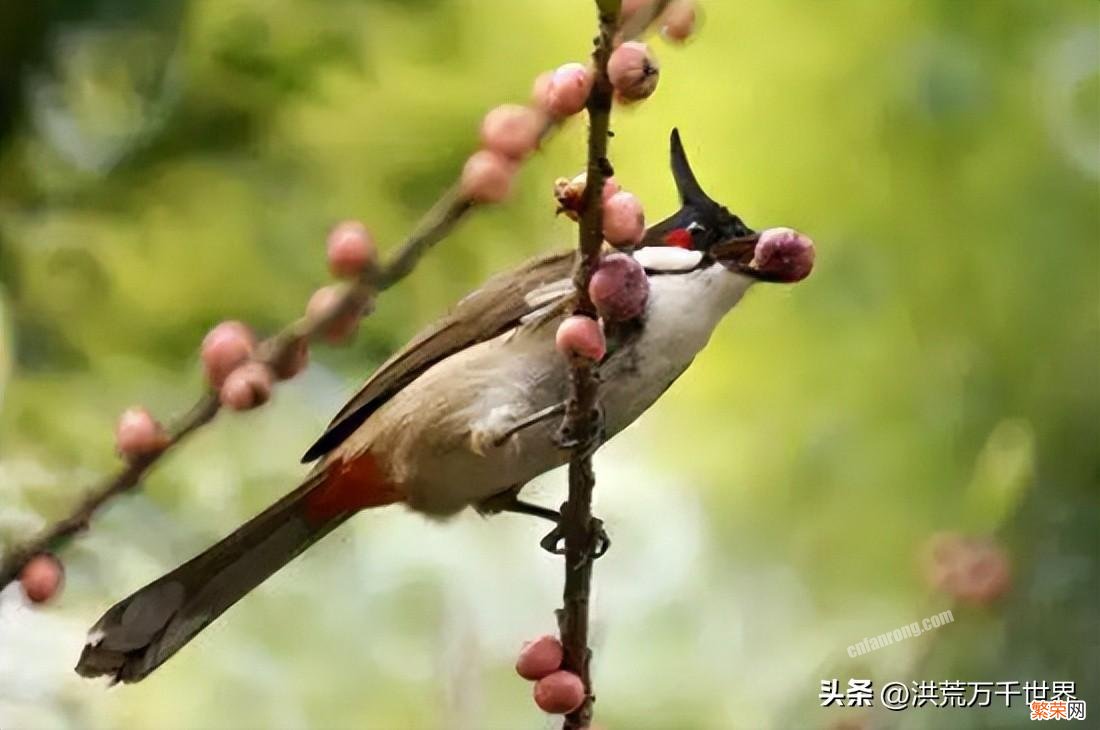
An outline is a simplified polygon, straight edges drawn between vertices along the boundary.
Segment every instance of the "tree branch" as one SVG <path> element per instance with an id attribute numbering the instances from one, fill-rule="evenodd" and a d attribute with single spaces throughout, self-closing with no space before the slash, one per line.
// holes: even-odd
<path id="1" fill-rule="evenodd" d="M 570 392 L 561 433 L 565 440 L 575 444 L 569 466 L 569 486 L 567 502 L 562 506 L 561 528 L 565 547 L 565 577 L 562 606 L 557 615 L 564 655 L 563 668 L 580 675 L 585 689 L 585 700 L 578 709 L 566 716 L 563 727 L 567 730 L 586 728 L 591 724 L 594 697 L 590 673 L 591 652 L 588 646 L 588 617 L 593 555 L 601 524 L 591 514 L 592 492 L 596 482 L 590 458 L 599 444 L 601 427 L 597 403 L 598 389 L 594 362 L 575 357 L 570 364 Z M 589 117 L 587 173 L 580 218 L 578 253 L 573 273 L 575 292 L 574 313 L 596 318 L 597 313 L 588 293 L 588 284 L 599 260 L 603 239 L 603 210 L 602 193 L 605 181 L 612 173 L 607 152 L 613 89 L 608 77 L 607 66 L 620 14 L 620 0 L 597 0 L 599 31 L 592 56 L 595 70 L 593 86 L 586 105 Z"/>
<path id="2" fill-rule="evenodd" d="M 449 234 L 474 204 L 460 196 L 456 187 L 448 191 L 430 210 L 386 266 L 367 268 L 360 277 L 346 286 L 338 302 L 322 316 L 303 316 L 259 344 L 255 359 L 277 369 L 280 364 L 292 360 L 303 343 L 314 340 L 335 321 L 351 312 L 360 312 L 369 306 L 376 294 L 389 288 L 411 273 L 424 254 Z M 38 554 L 58 551 L 77 535 L 90 527 L 91 520 L 98 510 L 114 498 L 135 488 L 146 473 L 169 450 L 215 418 L 221 406 L 217 392 L 207 390 L 189 411 L 168 429 L 168 444 L 159 451 L 130 459 L 122 469 L 91 488 L 83 499 L 68 515 L 49 525 L 38 534 L 8 550 L 0 564 L 0 588 L 17 579 L 28 561 Z"/>

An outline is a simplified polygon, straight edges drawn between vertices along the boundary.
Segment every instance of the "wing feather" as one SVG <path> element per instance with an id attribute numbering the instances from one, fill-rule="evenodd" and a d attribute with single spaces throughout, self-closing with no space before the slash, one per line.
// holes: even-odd
<path id="1" fill-rule="evenodd" d="M 379 367 L 358 392 L 338 413 L 325 431 L 303 456 L 303 463 L 316 460 L 340 444 L 386 401 L 433 365 L 454 353 L 480 342 L 490 339 L 517 325 L 530 313 L 546 305 L 543 297 L 529 297 L 532 292 L 570 276 L 575 252 L 568 251 L 534 259 L 509 272 L 494 276 L 481 288 L 462 299 L 449 314 L 420 333 Z M 572 290 L 562 287 L 566 295 Z"/>

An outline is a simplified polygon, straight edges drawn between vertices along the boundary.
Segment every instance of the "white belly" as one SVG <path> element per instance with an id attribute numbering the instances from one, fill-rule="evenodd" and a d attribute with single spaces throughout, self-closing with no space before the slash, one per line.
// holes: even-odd
<path id="1" fill-rule="evenodd" d="M 568 461 L 569 453 L 555 447 L 552 437 L 561 420 L 556 417 L 521 430 L 497 447 L 493 442 L 523 418 L 567 398 L 566 366 L 553 344 L 556 322 L 547 322 L 534 331 L 524 327 L 475 346 L 438 363 L 382 406 L 344 446 L 356 450 L 366 447 L 388 467 L 390 479 L 404 491 L 411 507 L 434 515 L 449 515 L 518 484 L 522 485 L 542 473 Z M 653 276 L 642 334 L 611 356 L 601 367 L 602 384 L 600 399 L 609 436 L 619 432 L 647 410 L 704 347 L 720 317 L 737 302 L 752 281 L 717 267 L 688 274 Z"/>

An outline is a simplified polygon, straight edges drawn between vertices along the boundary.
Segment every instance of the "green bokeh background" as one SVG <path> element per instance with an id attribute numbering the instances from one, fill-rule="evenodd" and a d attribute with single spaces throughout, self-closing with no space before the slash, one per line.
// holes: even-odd
<path id="1" fill-rule="evenodd" d="M 755 227 L 793 225 L 817 240 L 818 269 L 798 287 L 757 287 L 718 330 L 710 346 L 659 405 L 597 455 L 598 508 L 616 544 L 597 567 L 593 624 L 598 723 L 604 728 L 952 727 L 1029 726 L 1020 698 L 1009 710 L 924 710 L 863 715 L 817 706 L 821 680 L 1072 680 L 1100 714 L 1100 187 L 1100 5 L 1090 0 L 709 1 L 699 39 L 680 49 L 657 40 L 662 86 L 645 105 L 614 112 L 612 154 L 619 180 L 642 198 L 653 221 L 676 208 L 665 140 L 678 125 L 704 187 Z M 391 249 L 457 174 L 487 107 L 524 98 L 537 72 L 585 56 L 595 24 L 590 1 L 57 0 L 0 6 L 0 539 L 14 542 L 65 511 L 95 479 L 113 469 L 111 426 L 121 408 L 140 402 L 166 417 L 184 410 L 200 389 L 196 344 L 215 321 L 238 317 L 269 333 L 297 314 L 312 289 L 324 282 L 323 235 L 334 221 L 358 216 Z M 0 728 L 548 728 L 511 666 L 521 640 L 552 629 L 562 567 L 536 545 L 545 527 L 517 517 L 462 517 L 442 526 L 395 508 L 357 518 L 263 586 L 143 684 L 110 690 L 71 673 L 86 629 L 110 604 L 208 545 L 293 486 L 303 473 L 296 458 L 373 366 L 492 272 L 574 241 L 573 223 L 552 214 L 551 182 L 582 167 L 585 125 L 575 119 L 524 168 L 513 201 L 474 215 L 381 304 L 350 349 L 315 349 L 308 374 L 281 388 L 269 408 L 223 417 L 165 460 L 139 493 L 116 502 L 66 554 L 67 588 L 59 602 L 32 612 L 10 588 L 0 606 Z M 1012 592 L 994 607 L 963 607 L 928 591 L 916 566 L 922 544 L 941 529 L 994 535 L 1013 556 Z M 935 632 L 851 661 L 847 645 L 952 607 L 956 621 Z M 565 474 L 553 472 L 534 486 L 540 502 L 560 502 Z"/>

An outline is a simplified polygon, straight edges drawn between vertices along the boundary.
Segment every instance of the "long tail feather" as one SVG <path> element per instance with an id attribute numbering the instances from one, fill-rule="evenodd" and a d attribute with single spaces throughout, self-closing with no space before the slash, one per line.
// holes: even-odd
<path id="1" fill-rule="evenodd" d="M 89 632 L 88 639 L 75 670 L 85 677 L 110 676 L 116 681 L 137 682 L 157 668 L 217 617 L 287 563 L 347 519 L 356 510 L 338 509 L 318 513 L 314 507 L 332 485 L 327 472 L 312 475 L 305 483 L 214 546 L 110 608 Z"/>

